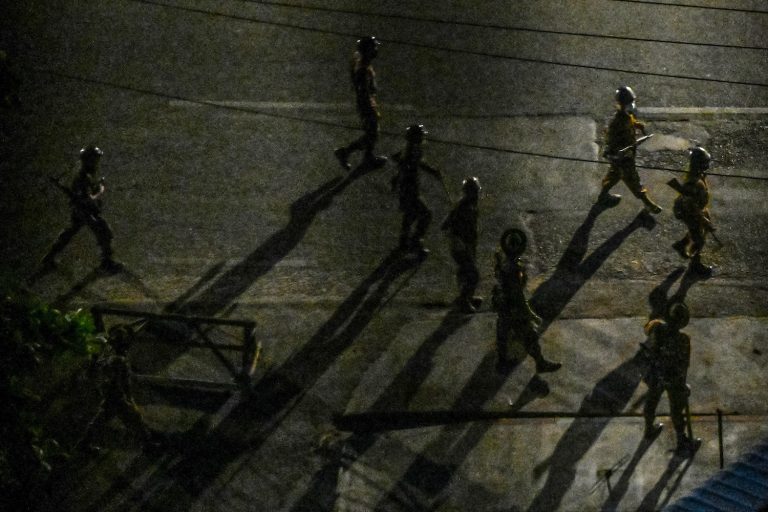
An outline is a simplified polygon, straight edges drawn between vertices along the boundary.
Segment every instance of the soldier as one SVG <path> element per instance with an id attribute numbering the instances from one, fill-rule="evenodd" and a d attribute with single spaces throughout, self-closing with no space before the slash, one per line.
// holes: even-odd
<path id="1" fill-rule="evenodd" d="M 108 224 L 101 216 L 101 198 L 105 191 L 104 179 L 96 177 L 99 161 L 104 152 L 96 146 L 87 146 L 80 150 L 81 167 L 70 188 L 66 188 L 54 180 L 55 184 L 69 196 L 71 212 L 71 225 L 59 234 L 57 239 L 42 260 L 43 268 L 56 267 L 55 257 L 69 242 L 72 238 L 83 226 L 87 226 L 94 234 L 101 249 L 101 269 L 106 272 L 115 273 L 123 269 L 123 265 L 112 258 L 113 251 L 111 245 L 113 234 Z"/>
<path id="2" fill-rule="evenodd" d="M 456 274 L 460 292 L 457 303 L 462 310 L 467 313 L 474 313 L 481 304 L 483 299 L 474 295 L 479 281 L 479 273 L 476 262 L 478 207 L 479 193 L 481 189 L 478 177 L 467 177 L 462 184 L 463 197 L 442 224 L 441 229 L 448 232 L 451 255 L 458 266 Z"/>
<path id="3" fill-rule="evenodd" d="M 419 193 L 419 170 L 422 169 L 442 181 L 441 172 L 422 161 L 422 154 L 424 138 L 427 133 L 423 125 L 415 124 L 407 128 L 405 137 L 407 142 L 405 150 L 391 156 L 398 164 L 398 173 L 392 180 L 392 187 L 399 192 L 399 207 L 403 214 L 399 246 L 402 251 L 415 253 L 421 258 L 425 258 L 429 252 L 423 245 L 423 237 L 432 219 L 432 213 L 422 200 Z M 416 226 L 412 233 L 411 231 L 414 222 Z"/>
<path id="4" fill-rule="evenodd" d="M 671 419 L 677 436 L 677 450 L 679 454 L 691 453 L 699 447 L 701 440 L 692 436 L 688 398 L 690 394 L 690 389 L 686 382 L 688 368 L 690 363 L 690 336 L 679 331 L 689 323 L 689 310 L 682 302 L 671 303 L 665 319 L 654 319 L 649 321 L 644 328 L 645 332 L 650 338 L 648 348 L 651 358 L 651 367 L 646 378 L 648 390 L 644 407 L 645 429 L 645 439 L 653 439 L 661 430 L 664 424 L 654 423 L 656 410 L 662 394 L 666 390 L 669 401 Z M 688 431 L 686 436 L 686 426 Z"/>
<path id="5" fill-rule="evenodd" d="M 495 273 L 498 283 L 494 288 L 493 295 L 494 306 L 498 313 L 496 341 L 498 358 L 496 370 L 500 373 L 506 373 L 513 367 L 515 362 L 508 359 L 507 350 L 512 331 L 522 340 L 527 353 L 536 360 L 536 373 L 552 372 L 557 370 L 563 365 L 545 359 L 540 350 L 538 329 L 543 321 L 532 309 L 525 295 L 527 276 L 521 257 L 526 248 L 527 238 L 523 231 L 513 228 L 505 231 L 500 240 L 500 249 L 495 252 Z"/>
<path id="6" fill-rule="evenodd" d="M 378 139 L 379 129 L 378 125 L 380 116 L 376 97 L 377 87 L 372 61 L 377 55 L 380 42 L 373 36 L 367 36 L 357 41 L 357 50 L 353 56 L 351 67 L 351 77 L 356 96 L 356 106 L 361 119 L 364 135 L 357 140 L 345 147 L 337 148 L 334 153 L 343 168 L 348 171 L 352 169 L 348 159 L 353 151 L 364 150 L 364 165 L 374 168 L 382 167 L 386 162 L 386 157 L 373 155 L 374 147 Z"/>
<path id="7" fill-rule="evenodd" d="M 709 168 L 711 160 L 710 154 L 703 147 L 695 147 L 689 151 L 690 157 L 684 184 L 681 184 L 674 178 L 667 183 L 679 193 L 674 203 L 673 212 L 676 217 L 684 222 L 688 230 L 684 238 L 676 242 L 671 246 L 684 258 L 690 258 L 692 267 L 695 272 L 703 276 L 710 276 L 712 272 L 712 267 L 705 265 L 701 262 L 701 252 L 704 246 L 706 233 L 716 231 L 710 217 L 708 207 L 710 196 L 705 172 Z"/>
<path id="8" fill-rule="evenodd" d="M 120 418 L 125 426 L 141 437 L 147 447 L 154 448 L 159 446 L 159 436 L 150 429 L 145 423 L 141 413 L 133 398 L 132 389 L 131 369 L 127 357 L 127 353 L 135 334 L 132 328 L 127 325 L 119 325 L 110 329 L 108 337 L 109 345 L 114 353 L 98 362 L 106 381 L 100 389 L 102 397 L 97 413 L 87 426 L 80 441 L 76 445 L 97 449 L 91 442 L 94 434 L 102 429 L 104 425 L 116 416 Z"/>
<path id="9" fill-rule="evenodd" d="M 616 91 L 615 96 L 617 104 L 617 111 L 609 126 L 607 134 L 606 145 L 603 156 L 610 161 L 610 168 L 602 181 L 602 189 L 598 197 L 598 202 L 610 206 L 615 206 L 621 199 L 620 195 L 610 194 L 610 190 L 618 181 L 622 180 L 632 193 L 643 202 L 647 211 L 657 215 L 663 209 L 648 197 L 647 189 L 641 184 L 635 164 L 636 149 L 639 142 L 636 136 L 637 129 L 645 135 L 645 125 L 637 120 L 635 116 L 635 95 L 631 88 L 626 86 L 621 86 Z"/>

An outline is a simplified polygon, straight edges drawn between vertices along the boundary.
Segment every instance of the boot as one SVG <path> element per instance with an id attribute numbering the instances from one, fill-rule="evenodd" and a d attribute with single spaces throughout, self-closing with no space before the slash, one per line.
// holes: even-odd
<path id="1" fill-rule="evenodd" d="M 693 455 L 697 451 L 700 446 L 702 442 L 700 438 L 690 438 L 683 434 L 677 436 L 677 441 L 676 454 L 682 456 L 687 457 Z"/>
<path id="2" fill-rule="evenodd" d="M 351 165 L 348 161 L 349 152 L 347 148 L 341 147 L 343 148 L 337 148 L 334 152 L 335 157 L 337 158 L 342 168 L 347 171 L 351 171 Z"/>
<path id="3" fill-rule="evenodd" d="M 609 189 L 603 188 L 600 193 L 597 199 L 597 203 L 601 204 L 607 207 L 613 207 L 619 204 L 621 199 L 621 195 L 609 193 Z"/>
<path id="4" fill-rule="evenodd" d="M 122 263 L 118 262 L 111 258 L 104 258 L 101 263 L 99 269 L 105 273 L 114 274 L 121 272 L 125 268 Z"/>
<path id="5" fill-rule="evenodd" d="M 645 193 L 641 199 L 645 206 L 645 209 L 650 213 L 655 214 L 659 214 L 662 210 L 662 208 L 651 200 Z"/>
<path id="6" fill-rule="evenodd" d="M 546 359 L 543 357 L 536 361 L 536 373 L 544 373 L 553 372 L 559 370 L 562 366 L 562 364 L 558 362 L 553 362 Z"/>
<path id="7" fill-rule="evenodd" d="M 690 259 L 690 255 L 687 251 L 687 239 L 684 238 L 672 244 L 672 248 L 684 259 Z"/>
<path id="8" fill-rule="evenodd" d="M 711 277 L 713 271 L 713 267 L 706 265 L 702 263 L 698 254 L 693 257 L 691 265 L 691 269 L 697 274 L 702 277 L 706 278 Z"/>
<path id="9" fill-rule="evenodd" d="M 651 440 L 656 438 L 661 432 L 663 430 L 664 424 L 660 422 L 652 423 L 646 423 L 644 431 L 644 438 L 647 440 Z"/>

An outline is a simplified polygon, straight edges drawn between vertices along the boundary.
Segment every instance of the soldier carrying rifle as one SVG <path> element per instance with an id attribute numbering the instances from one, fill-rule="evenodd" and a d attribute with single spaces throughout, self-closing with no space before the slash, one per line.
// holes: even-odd
<path id="1" fill-rule="evenodd" d="M 113 251 L 111 243 L 113 236 L 111 228 L 101 215 L 102 204 L 101 199 L 105 191 L 104 179 L 96 177 L 99 162 L 103 152 L 100 148 L 93 146 L 88 146 L 81 149 L 80 153 L 81 167 L 70 188 L 61 185 L 58 180 L 52 179 L 58 188 L 64 192 L 69 198 L 71 211 L 71 225 L 61 232 L 41 262 L 43 268 L 56 267 L 55 257 L 63 250 L 73 237 L 82 227 L 87 226 L 94 234 L 101 249 L 101 261 L 100 270 L 111 273 L 116 273 L 123 269 L 123 265 L 112 258 Z"/>
<path id="2" fill-rule="evenodd" d="M 715 229 L 711 220 L 708 208 L 710 195 L 705 172 L 709 168 L 711 160 L 710 154 L 703 147 L 694 147 L 690 152 L 690 158 L 684 184 L 679 183 L 674 177 L 667 184 L 680 193 L 674 203 L 673 212 L 676 217 L 684 222 L 688 230 L 684 238 L 676 242 L 671 246 L 685 259 L 691 258 L 691 267 L 693 271 L 703 276 L 710 276 L 712 272 L 712 267 L 701 263 L 701 252 L 705 243 L 705 236 L 707 232 L 714 234 Z"/>

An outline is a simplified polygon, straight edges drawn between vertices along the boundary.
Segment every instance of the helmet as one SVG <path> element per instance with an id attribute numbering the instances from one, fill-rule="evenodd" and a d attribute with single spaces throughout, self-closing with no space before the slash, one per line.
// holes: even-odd
<path id="1" fill-rule="evenodd" d="M 521 254 L 525 251 L 527 244 L 527 237 L 522 230 L 515 228 L 509 228 L 501 236 L 500 244 L 503 251 L 508 255 L 517 255 Z"/>
<path id="2" fill-rule="evenodd" d="M 377 39 L 375 36 L 367 36 L 362 38 L 357 41 L 357 49 L 361 55 L 371 57 L 375 56 L 379 47 L 381 43 Z"/>
<path id="3" fill-rule="evenodd" d="M 675 302 L 668 308 L 667 319 L 669 324 L 678 329 L 681 329 L 689 323 L 690 315 L 688 308 L 683 302 Z"/>
<path id="4" fill-rule="evenodd" d="M 408 127 L 406 131 L 406 140 L 410 143 L 420 143 L 424 140 L 424 136 L 428 133 L 422 124 L 415 124 Z"/>
<path id="5" fill-rule="evenodd" d="M 620 86 L 615 92 L 615 96 L 616 102 L 623 106 L 632 104 L 635 100 L 636 96 L 633 90 L 628 86 Z"/>
<path id="6" fill-rule="evenodd" d="M 703 171 L 708 169 L 710 165 L 711 160 L 711 156 L 707 150 L 699 146 L 697 146 L 689 150 L 690 162 L 690 169 L 693 171 Z"/>
<path id="7" fill-rule="evenodd" d="M 462 183 L 462 190 L 466 195 L 470 195 L 477 196 L 481 189 L 480 183 L 478 177 L 471 176 L 464 179 Z"/>
<path id="8" fill-rule="evenodd" d="M 103 151 L 95 145 L 89 145 L 84 147 L 80 150 L 79 154 L 81 161 L 92 160 L 100 158 L 103 154 Z"/>

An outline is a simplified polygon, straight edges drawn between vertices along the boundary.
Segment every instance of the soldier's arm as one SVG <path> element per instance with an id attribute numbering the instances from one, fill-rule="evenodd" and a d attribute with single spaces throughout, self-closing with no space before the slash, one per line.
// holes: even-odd
<path id="1" fill-rule="evenodd" d="M 441 180 L 443 179 L 441 172 L 437 169 L 422 161 L 423 162 L 419 162 L 419 167 L 430 174 L 436 178 L 436 179 Z"/>

